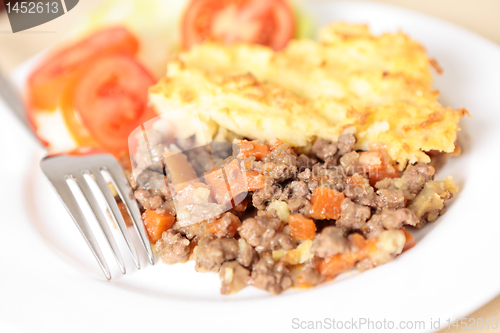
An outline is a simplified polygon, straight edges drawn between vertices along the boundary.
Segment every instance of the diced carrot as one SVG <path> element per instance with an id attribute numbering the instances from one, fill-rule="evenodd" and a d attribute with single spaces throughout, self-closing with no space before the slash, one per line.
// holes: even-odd
<path id="1" fill-rule="evenodd" d="M 386 178 L 395 178 L 400 177 L 401 173 L 397 168 L 395 163 L 391 160 L 389 156 L 385 151 L 379 150 L 372 150 L 374 151 L 360 152 L 359 154 L 360 156 L 359 160 L 364 170 L 368 175 L 370 181 L 370 185 L 374 186 L 377 182 Z"/>
<path id="2" fill-rule="evenodd" d="M 235 140 L 235 144 L 237 144 L 240 148 L 240 152 L 238 155 L 238 159 L 244 159 L 248 157 L 253 156 L 258 160 L 259 160 L 266 156 L 269 152 L 269 147 L 265 145 L 261 144 L 256 141 L 239 140 Z"/>
<path id="3" fill-rule="evenodd" d="M 350 242 L 357 246 L 358 247 L 360 251 L 364 252 L 366 254 L 372 254 L 378 250 L 377 247 L 378 238 L 366 239 L 360 234 L 356 233 L 349 235 Z"/>
<path id="4" fill-rule="evenodd" d="M 400 177 L 401 174 L 399 170 L 393 165 L 385 165 L 385 167 L 383 168 L 378 169 L 368 168 L 367 171 L 369 177 L 370 185 L 374 187 L 377 182 L 387 178 L 395 178 Z"/>
<path id="5" fill-rule="evenodd" d="M 142 219 L 147 231 L 149 238 L 150 242 L 154 244 L 161 238 L 163 232 L 169 230 L 172 226 L 175 220 L 175 217 L 167 213 L 163 214 L 159 214 L 154 210 L 147 210 L 142 214 Z"/>
<path id="6" fill-rule="evenodd" d="M 208 223 L 208 230 L 214 234 L 218 237 L 232 237 L 236 234 L 237 230 L 241 225 L 240 219 L 236 216 L 229 212 L 227 212 L 219 219 L 212 222 Z M 229 223 L 229 227 L 223 227 Z"/>
<path id="7" fill-rule="evenodd" d="M 319 268 L 319 273 L 328 277 L 332 277 L 336 276 L 353 268 L 357 261 L 361 260 L 367 257 L 365 253 L 359 252 L 352 253 L 345 253 L 337 254 L 325 259 L 320 263 Z"/>
<path id="8" fill-rule="evenodd" d="M 313 284 L 303 281 L 303 280 L 302 276 L 298 276 L 297 279 L 298 284 L 295 284 L 294 288 L 299 289 L 309 289 L 315 286 Z"/>
<path id="9" fill-rule="evenodd" d="M 207 185 L 209 185 L 212 194 L 217 202 L 221 204 L 224 203 L 225 199 L 228 195 L 228 186 L 223 175 L 222 171 L 220 170 L 213 171 L 205 175 L 205 181 Z"/>
<path id="10" fill-rule="evenodd" d="M 290 215 L 288 223 L 289 225 L 289 233 L 291 237 L 300 240 L 311 240 L 315 238 L 316 234 L 316 226 L 315 222 L 311 219 L 306 218 L 301 215 Z"/>
<path id="11" fill-rule="evenodd" d="M 406 238 L 406 241 L 404 246 L 402 252 L 404 252 L 412 248 L 416 245 L 416 242 L 412 234 L 407 231 L 404 227 L 401 227 L 400 230 L 403 230 Z"/>
<path id="12" fill-rule="evenodd" d="M 344 194 L 334 190 L 324 187 L 317 187 L 313 192 L 311 199 L 311 203 L 312 207 L 310 213 L 312 218 L 319 219 L 339 219 L 341 214 L 341 204 L 344 199 Z"/>
<path id="13" fill-rule="evenodd" d="M 265 184 L 265 176 L 260 173 L 261 172 L 255 171 L 248 171 L 244 173 L 244 174 L 246 178 L 246 183 L 248 191 L 256 191 L 256 190 L 264 188 Z"/>
<path id="14" fill-rule="evenodd" d="M 268 146 L 270 151 L 272 151 L 276 149 L 278 147 L 284 143 L 280 140 L 278 139 L 274 139 L 269 141 L 268 141 L 266 145 Z"/>
<path id="15" fill-rule="evenodd" d="M 352 243 L 358 247 L 359 249 L 363 249 L 366 245 L 366 241 L 367 241 L 363 236 L 357 233 L 352 233 L 354 234 L 351 234 L 349 239 L 351 243 Z"/>
<path id="16" fill-rule="evenodd" d="M 206 183 L 210 186 L 212 193 L 219 204 L 223 204 L 229 202 L 240 194 L 264 188 L 266 180 L 265 176 L 257 171 L 252 171 L 242 172 L 238 160 L 235 159 L 225 166 L 224 167 L 206 174 L 205 179 Z M 222 171 L 223 168 L 224 174 Z"/>
<path id="17" fill-rule="evenodd" d="M 357 246 L 359 250 L 355 252 L 337 254 L 325 259 L 320 260 L 315 264 L 319 273 L 328 277 L 332 278 L 353 268 L 358 261 L 369 257 L 369 255 L 378 251 L 377 245 L 378 239 L 376 238 L 370 239 L 366 239 L 361 235 L 356 233 L 350 236 L 350 242 Z"/>
<path id="18" fill-rule="evenodd" d="M 235 159 L 226 165 L 214 171 L 205 174 L 205 181 L 210 187 L 212 193 L 219 204 L 224 204 L 233 200 L 237 196 L 243 193 L 247 193 L 246 180 L 243 175 L 238 160 Z"/>

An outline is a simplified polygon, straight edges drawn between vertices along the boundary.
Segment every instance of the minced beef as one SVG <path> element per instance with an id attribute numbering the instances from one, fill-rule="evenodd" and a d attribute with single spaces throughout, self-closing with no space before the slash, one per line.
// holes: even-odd
<path id="1" fill-rule="evenodd" d="M 303 198 L 310 199 L 310 192 L 307 184 L 303 181 L 293 181 L 287 185 L 283 191 L 282 195 L 281 195 L 280 199 L 285 201 L 292 198 L 299 197 Z"/>
<path id="2" fill-rule="evenodd" d="M 353 232 L 361 233 L 367 239 L 376 239 L 378 252 L 356 263 L 355 267 L 361 272 L 391 260 L 400 253 L 404 245 L 404 235 L 400 228 L 406 225 L 421 227 L 428 221 L 434 221 L 444 209 L 446 201 L 458 190 L 451 179 L 441 182 L 432 181 L 435 171 L 432 166 L 420 163 L 407 166 L 400 178 L 384 179 L 371 186 L 370 174 L 365 171 L 367 161 L 358 161 L 364 156 L 355 151 L 356 137 L 351 134 L 341 134 L 336 142 L 318 139 L 310 146 L 295 150 L 276 141 L 266 143 L 265 151 L 272 150 L 265 156 L 257 155 L 244 158 L 240 164 L 245 171 L 256 171 L 265 177 L 257 175 L 255 191 L 251 191 L 242 202 L 228 210 L 217 204 L 211 193 L 203 197 L 203 204 L 188 201 L 193 197 L 189 192 L 184 199 L 192 206 L 189 215 L 179 209 L 178 216 L 165 178 L 156 158 L 163 153 L 155 152 L 155 166 L 142 172 L 138 178 L 131 181 L 136 199 L 144 210 L 154 210 L 159 214 L 170 213 L 178 218 L 171 229 L 164 232 L 155 246 L 164 262 L 171 264 L 193 259 L 198 272 L 219 272 L 222 294 L 231 294 L 249 285 L 277 294 L 293 286 L 295 280 L 313 286 L 325 282 L 325 276 L 318 272 L 318 265 L 325 259 L 338 254 L 354 253 L 360 250 L 354 243 Z M 339 220 L 318 220 L 313 217 L 311 199 L 315 190 L 321 186 L 336 190 L 344 194 Z M 307 241 L 291 238 L 292 226 L 287 225 L 290 215 L 300 214 L 313 220 L 316 231 L 315 237 Z M 208 155 L 202 156 L 193 148 L 197 140 L 192 137 L 176 143 L 187 155 L 199 174 L 204 173 L 209 161 Z M 222 160 L 230 151 L 230 144 L 211 149 L 215 162 Z M 196 223 L 179 223 L 199 215 L 203 215 L 203 221 Z M 142 146 L 140 163 L 146 162 L 148 157 Z M 300 237 L 296 232 L 292 232 L 293 237 Z M 293 267 L 298 261 L 302 265 Z"/>
<path id="3" fill-rule="evenodd" d="M 345 197 L 350 199 L 354 202 L 361 205 L 370 207 L 375 208 L 377 207 L 377 196 L 375 193 L 373 188 L 371 187 L 368 179 L 356 173 L 351 177 L 356 179 L 357 181 L 353 183 L 353 182 L 346 181 L 344 192 Z"/>
<path id="4" fill-rule="evenodd" d="M 303 181 L 293 181 L 287 185 L 279 199 L 286 202 L 291 213 L 291 214 L 295 214 L 300 213 L 305 215 L 309 215 L 310 205 L 310 201 L 311 194 L 308 187 L 307 183 Z"/>
<path id="5" fill-rule="evenodd" d="M 325 277 L 319 273 L 315 267 L 311 265 L 309 265 L 305 267 L 301 273 L 301 281 L 310 285 L 315 286 L 321 283 L 325 280 Z"/>
<path id="6" fill-rule="evenodd" d="M 339 136 L 337 145 L 338 147 L 338 152 L 340 156 L 342 156 L 349 153 L 353 151 L 356 143 L 357 141 L 356 137 L 352 134 L 350 134 L 344 133 Z"/>
<path id="7" fill-rule="evenodd" d="M 297 175 L 299 179 L 307 184 L 309 189 L 311 192 L 318 187 L 325 186 L 338 191 L 343 191 L 345 184 L 344 174 L 340 168 L 334 168 L 328 169 L 323 165 L 317 164 L 311 169 L 307 169 Z"/>
<path id="8" fill-rule="evenodd" d="M 168 182 L 165 176 L 161 173 L 153 171 L 146 169 L 140 173 L 136 179 L 136 184 L 139 189 L 144 189 L 149 190 L 152 195 L 155 195 L 167 197 L 170 196 L 170 191 L 168 186 Z"/>
<path id="9" fill-rule="evenodd" d="M 311 153 L 322 160 L 325 161 L 327 158 L 335 156 L 337 152 L 337 143 L 333 143 L 329 141 L 321 139 L 317 139 L 314 143 L 311 150 Z"/>
<path id="10" fill-rule="evenodd" d="M 254 192 L 252 196 L 252 200 L 253 206 L 258 209 L 262 210 L 266 209 L 267 205 L 271 202 L 280 198 L 282 194 L 282 188 L 278 185 L 273 185 L 269 186 L 263 186 L 265 187 Z"/>
<path id="11" fill-rule="evenodd" d="M 330 226 L 324 228 L 321 233 L 317 235 L 313 241 L 310 251 L 320 258 L 326 258 L 339 253 L 346 253 L 351 252 L 352 246 L 344 236 L 342 230 L 334 226 Z"/>
<path id="12" fill-rule="evenodd" d="M 162 234 L 162 238 L 156 243 L 156 250 L 158 251 L 163 262 L 168 264 L 172 264 L 186 261 L 188 257 L 190 250 L 190 241 L 174 230 L 170 229 Z"/>
<path id="13" fill-rule="evenodd" d="M 260 161 L 256 161 L 254 157 L 251 157 L 244 161 L 244 165 L 249 165 L 248 170 L 254 170 L 260 172 L 271 179 L 275 182 L 282 182 L 295 176 L 297 172 L 299 165 L 297 156 L 290 147 L 284 143 L 276 148 Z"/>
<path id="14" fill-rule="evenodd" d="M 308 216 L 309 216 L 310 211 L 311 207 L 310 201 L 306 198 L 302 197 L 293 197 L 287 200 L 287 204 L 291 214 L 302 214 Z"/>
<path id="15" fill-rule="evenodd" d="M 362 230 L 366 238 L 371 238 L 377 237 L 383 230 L 400 229 L 404 225 L 416 226 L 420 221 L 412 211 L 406 208 L 403 208 L 395 210 L 384 208 L 381 213 L 373 215 L 367 223 L 362 229 Z"/>
<path id="16" fill-rule="evenodd" d="M 350 134 L 343 134 L 338 137 L 338 142 L 332 142 L 325 140 L 321 139 L 317 139 L 314 143 L 311 149 L 311 153 L 315 156 L 324 161 L 326 161 L 329 159 L 336 164 L 338 157 L 350 153 L 354 148 L 356 141 L 355 135 Z"/>
<path id="17" fill-rule="evenodd" d="M 157 195 L 152 195 L 150 191 L 145 189 L 135 190 L 134 195 L 135 199 L 137 200 L 144 209 L 155 210 L 161 207 L 164 201 L 162 197 Z"/>
<path id="18" fill-rule="evenodd" d="M 426 164 L 418 163 L 414 165 L 408 165 L 401 178 L 394 178 L 396 179 L 387 178 L 376 183 L 375 188 L 379 189 L 402 190 L 404 195 L 407 200 L 413 200 L 427 182 L 433 179 L 435 171 L 433 167 Z"/>
<path id="19" fill-rule="evenodd" d="M 237 260 L 241 265 L 245 267 L 250 267 L 257 259 L 258 261 L 258 255 L 254 248 L 245 241 L 245 239 L 241 238 L 238 241 L 239 251 L 238 255 Z"/>
<path id="20" fill-rule="evenodd" d="M 371 214 L 370 208 L 368 207 L 353 203 L 349 198 L 345 198 L 341 205 L 341 216 L 336 222 L 336 226 L 346 231 L 356 230 L 360 230 L 365 224 Z"/>
<path id="21" fill-rule="evenodd" d="M 311 169 L 314 165 L 318 163 L 318 161 L 316 158 L 312 157 L 310 157 L 304 154 L 300 154 L 297 159 L 298 167 L 298 173 L 299 173 L 307 169 Z"/>
<path id="22" fill-rule="evenodd" d="M 228 295 L 237 292 L 245 287 L 250 281 L 250 271 L 235 261 L 226 262 L 221 266 L 219 275 L 221 283 L 221 294 Z"/>
<path id="23" fill-rule="evenodd" d="M 339 161 L 339 166 L 341 166 L 347 176 L 351 176 L 355 174 L 356 173 L 363 173 L 363 168 L 360 163 L 359 160 L 359 155 L 357 152 L 353 151 L 346 154 L 341 157 Z"/>
<path id="24" fill-rule="evenodd" d="M 402 208 L 405 206 L 405 199 L 403 191 L 399 190 L 381 189 L 377 191 L 376 203 L 379 211 L 385 208 L 393 209 L 394 210 Z"/>
<path id="25" fill-rule="evenodd" d="M 409 192 L 413 194 L 417 194 L 422 189 L 426 182 L 433 179 L 435 171 L 433 167 L 429 165 L 419 163 L 415 165 L 409 165 L 404 172 L 402 179 L 403 179 Z"/>
<path id="26" fill-rule="evenodd" d="M 236 259 L 238 255 L 239 251 L 238 241 L 233 238 L 222 238 L 213 240 L 206 238 L 200 240 L 194 250 L 195 260 L 195 267 L 196 271 L 201 272 L 211 271 L 218 272 L 222 264 L 226 261 Z"/>
<path id="27" fill-rule="evenodd" d="M 240 236 L 246 240 L 248 244 L 252 245 L 257 252 L 261 252 L 280 249 L 289 250 L 296 248 L 296 244 L 290 236 L 279 231 L 282 227 L 282 223 L 280 219 L 276 218 L 267 218 L 262 216 L 258 216 L 254 218 L 247 218 L 239 229 Z"/>
<path id="28" fill-rule="evenodd" d="M 261 255 L 259 260 L 253 266 L 251 274 L 251 279 L 249 283 L 250 284 L 257 288 L 268 291 L 273 294 L 278 294 L 294 285 L 291 277 L 290 272 L 285 263 L 281 262 L 282 261 L 275 262 L 269 252 L 263 252 Z"/>

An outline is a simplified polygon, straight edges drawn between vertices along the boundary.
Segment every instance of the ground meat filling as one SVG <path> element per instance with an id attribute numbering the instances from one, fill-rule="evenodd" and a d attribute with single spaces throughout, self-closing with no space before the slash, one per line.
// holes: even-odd
<path id="1" fill-rule="evenodd" d="M 341 157 L 339 161 L 339 166 L 341 166 L 347 176 L 351 176 L 355 174 L 356 173 L 362 172 L 363 169 L 359 161 L 359 155 L 357 152 L 353 151 L 346 154 Z"/>
<path id="2" fill-rule="evenodd" d="M 354 202 L 358 204 L 374 208 L 378 207 L 377 206 L 377 196 L 375 193 L 373 188 L 371 187 L 368 179 L 357 173 L 350 177 L 346 180 L 346 184 L 343 194 L 344 192 L 345 197 L 350 199 Z"/>
<path id="3" fill-rule="evenodd" d="M 170 229 L 163 233 L 161 239 L 157 242 L 155 246 L 157 251 L 158 251 L 163 262 L 168 264 L 172 264 L 186 261 L 190 252 L 190 241 L 174 230 Z"/>
<path id="4" fill-rule="evenodd" d="M 336 167 L 332 168 L 327 168 L 323 165 L 319 164 L 315 164 L 312 169 L 307 169 L 297 175 L 299 179 L 307 184 L 309 189 L 311 192 L 318 187 L 323 186 L 339 191 L 343 191 L 345 184 L 344 175 L 341 169 Z"/>
<path id="5" fill-rule="evenodd" d="M 168 188 L 168 183 L 165 176 L 162 173 L 153 171 L 147 169 L 142 172 L 139 175 L 136 179 L 136 183 L 139 188 L 144 189 L 150 190 L 154 195 L 158 195 L 169 196 L 170 192 Z"/>
<path id="6" fill-rule="evenodd" d="M 162 197 L 157 195 L 152 195 L 150 191 L 148 190 L 142 189 L 134 192 L 134 195 L 136 199 L 141 205 L 144 209 L 146 209 L 155 210 L 161 207 L 164 201 Z"/>
<path id="7" fill-rule="evenodd" d="M 387 178 L 376 183 L 375 186 L 378 189 L 402 190 L 404 195 L 407 200 L 412 200 L 422 189 L 426 183 L 434 178 L 435 171 L 433 167 L 425 164 L 417 163 L 418 164 L 408 166 L 404 172 L 402 178 Z"/>
<path id="8" fill-rule="evenodd" d="M 356 137 L 352 134 L 348 134 L 344 133 L 339 136 L 338 143 L 338 151 L 340 156 L 342 156 L 349 153 L 354 150 L 355 145 L 357 141 Z"/>
<path id="9" fill-rule="evenodd" d="M 308 215 L 310 210 L 310 203 L 311 193 L 306 182 L 302 181 L 293 181 L 287 185 L 280 196 L 279 200 L 286 202 L 291 214 L 299 214 Z"/>
<path id="10" fill-rule="evenodd" d="M 432 166 L 419 163 L 415 165 L 409 165 L 405 171 L 402 178 L 409 192 L 413 194 L 417 194 L 422 189 L 426 182 L 433 179 L 435 171 Z"/>
<path id="11" fill-rule="evenodd" d="M 297 172 L 299 165 L 297 156 L 293 150 L 286 144 L 282 144 L 276 148 L 260 161 L 256 161 L 254 157 L 251 157 L 244 161 L 244 165 L 249 165 L 248 170 L 258 171 L 274 181 L 275 183 L 282 182 L 295 176 Z"/>
<path id="12" fill-rule="evenodd" d="M 293 280 L 290 274 L 290 272 L 285 263 L 281 262 L 275 262 L 270 253 L 266 252 L 261 254 L 259 261 L 253 265 L 253 267 L 249 284 L 259 289 L 266 290 L 273 294 L 278 294 L 289 288 L 293 285 Z"/>
<path id="13" fill-rule="evenodd" d="M 245 267 L 249 267 L 258 260 L 258 255 L 254 248 L 245 241 L 245 239 L 241 238 L 238 241 L 239 251 L 237 259 L 238 263 Z"/>
<path id="14" fill-rule="evenodd" d="M 341 253 L 346 253 L 351 252 L 352 244 L 348 242 L 343 233 L 341 229 L 333 226 L 330 226 L 323 229 L 320 234 L 316 236 L 311 247 L 310 251 L 320 258 L 327 258 L 336 254 Z"/>
<path id="15" fill-rule="evenodd" d="M 301 282 L 308 284 L 312 286 L 315 286 L 321 283 L 326 279 L 323 275 L 319 274 L 318 270 L 313 266 L 309 265 L 305 267 L 300 276 L 302 281 Z"/>
<path id="16" fill-rule="evenodd" d="M 381 189 L 377 191 L 377 195 L 376 200 L 377 210 L 381 210 L 385 208 L 396 210 L 404 207 L 406 200 L 403 191 L 399 190 Z"/>
<path id="17" fill-rule="evenodd" d="M 345 231 L 349 231 L 358 230 L 362 229 L 371 215 L 371 211 L 369 207 L 368 207 L 353 203 L 349 198 L 345 198 L 341 205 L 341 211 L 342 211 L 340 219 L 336 221 L 336 226 L 340 228 Z"/>
<path id="18" fill-rule="evenodd" d="M 332 143 L 326 140 L 321 139 L 317 139 L 319 140 L 316 140 L 312 147 L 311 152 L 314 155 L 324 161 L 328 158 L 333 157 L 334 157 L 337 152 L 338 148 L 336 143 Z"/>
<path id="19" fill-rule="evenodd" d="M 239 262 L 232 261 L 228 262 L 225 262 L 221 267 L 219 275 L 221 282 L 221 293 L 226 295 L 231 294 L 237 292 L 245 287 L 250 281 L 250 271 L 238 263 Z"/>
<path id="20" fill-rule="evenodd" d="M 324 161 L 326 161 L 329 159 L 337 160 L 339 156 L 345 155 L 353 150 L 356 142 L 355 136 L 351 134 L 341 134 L 337 142 L 336 143 L 321 139 L 317 139 L 313 145 L 311 149 L 311 153 L 315 156 Z"/>
<path id="21" fill-rule="evenodd" d="M 395 210 L 384 208 L 381 213 L 373 215 L 363 228 L 361 229 L 363 233 L 366 238 L 374 238 L 379 236 L 381 232 L 385 230 L 396 229 L 400 229 L 404 225 L 416 226 L 420 221 L 415 214 L 410 210 L 406 208 L 403 208 Z"/>
<path id="22" fill-rule="evenodd" d="M 205 238 L 198 242 L 198 244 L 194 250 L 195 260 L 195 269 L 199 272 L 208 272 L 206 271 L 218 272 L 222 264 L 227 261 L 236 259 L 239 253 L 238 241 L 232 238 L 224 238 L 212 240 Z"/>
<path id="23" fill-rule="evenodd" d="M 314 165 L 318 163 L 318 159 L 314 158 L 316 157 L 311 157 L 304 154 L 300 154 L 297 160 L 299 167 L 298 173 L 299 171 L 299 173 L 307 169 L 311 169 L 313 166 Z"/>
<path id="24" fill-rule="evenodd" d="M 281 187 L 277 185 L 272 185 L 270 186 L 266 186 L 262 189 L 256 190 L 252 196 L 252 202 L 253 206 L 260 210 L 264 210 L 270 202 L 277 200 L 281 197 L 282 193 Z"/>
<path id="25" fill-rule="evenodd" d="M 282 227 L 282 221 L 277 218 L 267 218 L 262 216 L 258 216 L 254 218 L 249 218 L 244 221 L 238 231 L 240 236 L 249 244 L 254 247 L 256 251 L 260 253 L 266 251 L 282 249 L 287 250 L 295 249 L 296 244 L 290 236 L 279 231 Z"/>
<path id="26" fill-rule="evenodd" d="M 177 217 L 175 223 L 164 232 L 155 247 L 164 263 L 171 264 L 194 260 L 196 272 L 219 272 L 222 294 L 232 294 L 250 285 L 277 295 L 294 285 L 314 286 L 334 278 L 346 270 L 327 273 L 329 269 L 345 267 L 334 263 L 341 258 L 354 258 L 352 262 L 344 266 L 364 271 L 392 260 L 403 251 L 406 240 L 404 226 L 421 227 L 430 221 L 435 221 L 445 208 L 446 202 L 458 189 L 451 178 L 441 181 L 433 181 L 435 169 L 429 164 L 408 165 L 403 171 L 390 174 L 383 180 L 372 175 L 368 156 L 378 155 L 390 160 L 389 155 L 376 151 L 371 154 L 355 151 L 356 139 L 355 135 L 343 133 L 336 142 L 318 139 L 308 148 L 293 149 L 277 140 L 258 143 L 254 141 L 236 140 L 243 152 L 241 160 L 242 172 L 250 171 L 255 187 L 242 202 L 227 211 L 221 210 L 199 223 L 183 224 L 181 209 L 177 215 L 174 202 L 164 175 L 158 165 L 144 171 L 132 183 L 134 195 L 143 210 L 153 210 L 160 216 L 167 214 Z M 206 157 L 198 157 L 192 147 L 197 143 L 194 137 L 175 143 L 183 151 L 189 150 L 195 168 L 206 169 L 208 161 Z M 204 213 L 205 206 L 218 205 L 211 188 L 206 186 L 200 188 L 207 193 L 205 205 L 197 205 L 191 213 Z M 320 186 L 339 192 L 328 204 L 318 193 L 332 193 L 317 190 Z M 327 205 L 335 205 L 338 214 L 324 215 L 318 214 L 318 204 L 325 209 L 333 209 Z M 221 145 L 220 151 L 212 151 L 218 161 L 223 159 L 226 153 Z M 366 244 L 377 244 L 368 248 L 372 251 L 367 255 Z M 140 150 L 140 154 L 146 154 L 148 150 Z M 139 164 L 148 159 L 146 155 Z M 164 154 L 159 151 L 155 156 Z M 391 167 L 397 164 L 386 164 Z"/>

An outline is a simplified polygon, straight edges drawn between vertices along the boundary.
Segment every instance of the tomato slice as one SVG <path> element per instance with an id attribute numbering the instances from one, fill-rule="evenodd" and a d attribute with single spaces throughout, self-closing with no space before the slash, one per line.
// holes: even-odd
<path id="1" fill-rule="evenodd" d="M 82 70 L 73 91 L 73 102 L 76 114 L 75 118 L 79 118 L 92 138 L 96 140 L 101 147 L 111 152 L 120 152 L 128 149 L 128 136 L 137 127 L 156 116 L 155 112 L 148 105 L 148 88 L 156 82 L 150 73 L 132 56 L 125 54 L 110 54 L 96 59 L 86 65 Z"/>
<path id="2" fill-rule="evenodd" d="M 35 109 L 42 110 L 54 110 L 57 106 L 66 80 L 74 71 L 78 66 L 87 61 L 103 55 L 118 52 L 133 54 L 137 52 L 139 46 L 139 42 L 129 31 L 122 27 L 112 27 L 100 31 L 78 42 L 68 46 L 48 56 L 31 75 L 28 80 L 29 97 L 30 103 Z"/>
<path id="3" fill-rule="evenodd" d="M 238 42 L 245 42 L 256 43 L 269 46 L 275 50 L 279 50 L 285 47 L 289 40 L 293 37 L 295 27 L 293 12 L 286 0 L 191 0 L 182 19 L 182 41 L 184 48 L 188 48 L 207 39 L 219 40 L 227 43 Z"/>
<path id="4" fill-rule="evenodd" d="M 92 137 L 91 133 L 87 130 L 82 122 L 81 117 L 75 112 L 74 99 L 74 91 L 80 77 L 80 75 L 75 74 L 65 85 L 59 103 L 60 108 L 64 121 L 65 125 L 78 147 L 100 147 L 99 143 Z"/>

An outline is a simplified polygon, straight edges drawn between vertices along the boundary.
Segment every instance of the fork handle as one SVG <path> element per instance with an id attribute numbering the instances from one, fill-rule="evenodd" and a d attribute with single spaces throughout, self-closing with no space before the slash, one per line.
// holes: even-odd
<path id="1" fill-rule="evenodd" d="M 27 116 L 26 109 L 19 95 L 11 83 L 7 80 L 5 76 L 0 72 L 0 98 L 2 98 L 8 107 L 21 122 L 33 138 L 35 138 L 38 143 L 41 144 L 40 140 L 36 136 L 34 132 L 31 127 L 30 123 Z"/>

